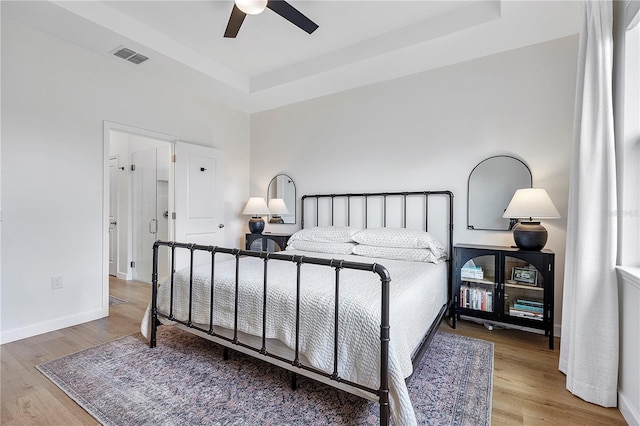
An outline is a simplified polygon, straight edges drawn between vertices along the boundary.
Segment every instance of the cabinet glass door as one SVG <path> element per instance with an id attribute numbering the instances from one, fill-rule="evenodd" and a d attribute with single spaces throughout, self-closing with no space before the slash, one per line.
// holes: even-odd
<path id="1" fill-rule="evenodd" d="M 255 251 L 278 252 L 283 250 L 278 243 L 271 239 L 267 238 L 258 238 L 250 244 L 250 250 Z M 263 240 L 265 243 L 266 247 L 263 247 Z"/>
<path id="2" fill-rule="evenodd" d="M 482 256 L 478 256 L 468 260 L 462 267 L 460 271 L 460 284 L 459 307 L 461 308 L 487 312 L 494 312 L 495 285 L 496 281 L 495 276 L 495 266 L 496 260 L 494 255 L 486 255 Z"/>
<path id="3" fill-rule="evenodd" d="M 529 320 L 540 321 L 544 321 L 544 281 L 543 274 L 533 265 L 522 259 L 510 256 L 505 256 L 504 261 L 504 314 L 513 317 Z"/>

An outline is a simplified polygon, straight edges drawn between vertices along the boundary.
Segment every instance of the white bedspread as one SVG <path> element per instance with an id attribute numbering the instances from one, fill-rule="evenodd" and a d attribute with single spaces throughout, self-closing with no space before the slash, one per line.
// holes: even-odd
<path id="1" fill-rule="evenodd" d="M 438 264 L 375 259 L 358 256 L 339 256 L 346 260 L 365 263 L 381 263 L 389 271 L 391 279 L 389 370 L 390 399 L 392 419 L 396 425 L 411 425 L 417 423 L 404 379 L 412 373 L 412 355 L 447 298 L 446 263 Z M 379 388 L 380 322 L 380 279 L 377 273 L 344 269 L 340 273 L 339 361 L 338 372 L 340 377 L 373 388 Z M 334 306 L 335 269 L 329 267 L 303 264 L 301 273 L 300 332 L 299 348 L 313 366 L 329 373 L 333 372 Z M 295 348 L 295 312 L 296 264 L 271 259 L 268 263 L 267 338 L 278 339 L 290 348 Z M 240 274 L 238 330 L 253 335 L 262 336 L 263 300 L 263 260 L 250 257 L 240 258 Z M 231 329 L 234 325 L 235 277 L 235 259 L 215 262 L 214 311 L 213 324 Z M 209 324 L 210 279 L 211 265 L 194 266 L 194 285 L 192 323 Z M 188 317 L 189 270 L 182 270 L 175 274 L 173 316 L 186 321 Z M 168 314 L 170 287 L 168 281 L 160 286 L 158 294 L 158 308 L 161 313 Z M 143 334 L 147 335 L 149 318 L 146 314 L 141 327 Z M 313 257 L 331 258 L 335 256 L 312 253 Z M 309 252 L 287 252 L 287 253 L 311 256 Z"/>

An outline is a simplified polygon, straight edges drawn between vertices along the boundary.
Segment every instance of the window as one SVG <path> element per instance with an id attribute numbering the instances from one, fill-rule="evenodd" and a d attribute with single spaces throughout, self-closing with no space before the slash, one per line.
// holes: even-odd
<path id="1" fill-rule="evenodd" d="M 621 236 L 619 261 L 621 266 L 640 267 L 640 242 L 638 238 L 640 234 L 640 25 L 626 31 L 624 70 L 624 126 L 622 148 L 622 168 L 621 182 L 622 188 L 621 212 L 619 212 L 619 223 L 621 227 Z"/>

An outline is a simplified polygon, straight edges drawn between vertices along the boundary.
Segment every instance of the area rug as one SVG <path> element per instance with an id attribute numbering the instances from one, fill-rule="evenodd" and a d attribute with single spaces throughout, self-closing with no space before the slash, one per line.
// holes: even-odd
<path id="1" fill-rule="evenodd" d="M 109 298 L 109 306 L 114 306 L 119 305 L 125 303 L 127 303 L 127 301 L 110 295 Z"/>
<path id="2" fill-rule="evenodd" d="M 291 391 L 288 371 L 232 350 L 229 360 L 223 360 L 221 346 L 178 329 L 163 325 L 158 330 L 158 346 L 151 350 L 139 333 L 36 366 L 47 377 L 103 425 L 320 425 L 358 425 L 379 424 L 378 404 L 303 377 L 299 377 L 297 390 Z M 407 384 L 419 425 L 490 425 L 493 367 L 493 343 L 438 331 L 434 337 L 420 364 Z"/>

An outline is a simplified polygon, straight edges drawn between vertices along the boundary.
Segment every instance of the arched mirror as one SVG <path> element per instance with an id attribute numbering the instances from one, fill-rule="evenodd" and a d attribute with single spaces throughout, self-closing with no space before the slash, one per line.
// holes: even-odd
<path id="1" fill-rule="evenodd" d="M 270 182 L 268 187 L 267 200 L 269 209 L 272 213 L 270 218 L 269 223 L 274 224 L 282 223 L 287 224 L 295 224 L 296 220 L 296 192 L 295 183 L 288 175 L 280 174 L 274 177 Z"/>
<path id="2" fill-rule="evenodd" d="M 528 166 L 522 161 L 514 157 L 501 155 L 488 158 L 479 163 L 471 172 L 468 182 L 468 225 L 468 229 L 477 230 L 510 230 L 510 221 L 502 216 L 516 190 L 522 188 L 532 188 L 532 175 Z"/>

